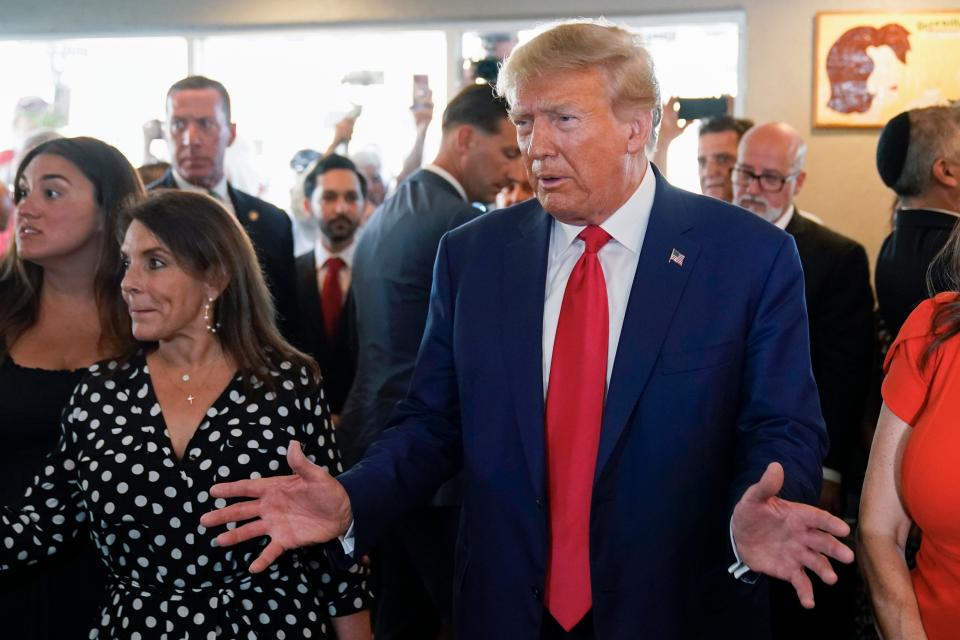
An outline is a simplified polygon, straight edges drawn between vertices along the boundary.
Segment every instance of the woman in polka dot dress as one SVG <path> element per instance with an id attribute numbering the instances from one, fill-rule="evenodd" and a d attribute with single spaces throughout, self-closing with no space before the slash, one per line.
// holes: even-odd
<path id="1" fill-rule="evenodd" d="M 56 552 L 68 540 L 89 530 L 110 575 L 99 622 L 89 638 L 310 638 L 369 639 L 368 594 L 363 573 L 356 567 L 333 571 L 319 547 L 285 556 L 263 573 L 251 575 L 246 568 L 268 542 L 265 538 L 228 550 L 215 546 L 216 531 L 200 525 L 201 514 L 226 502 L 210 498 L 208 488 L 218 482 L 274 475 L 284 468 L 287 443 L 297 439 L 307 455 L 336 475 L 342 468 L 315 364 L 283 341 L 273 323 L 273 309 L 250 242 L 235 219 L 207 196 L 173 191 L 154 195 L 131 210 L 122 249 L 127 270 L 121 287 L 131 315 L 133 335 L 145 346 L 135 356 L 96 364 L 75 390 L 63 415 L 61 440 L 20 505 L 0 512 L 0 568 L 33 563 Z"/>

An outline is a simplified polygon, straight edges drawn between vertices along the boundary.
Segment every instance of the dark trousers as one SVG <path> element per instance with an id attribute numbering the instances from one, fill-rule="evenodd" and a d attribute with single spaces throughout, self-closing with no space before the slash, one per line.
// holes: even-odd
<path id="1" fill-rule="evenodd" d="M 379 547 L 373 558 L 373 581 L 376 592 L 373 615 L 374 634 L 377 640 L 434 640 L 442 630 L 448 634 L 452 617 L 452 600 L 455 545 L 458 531 L 459 507 L 426 507 L 412 512 Z"/>
<path id="2" fill-rule="evenodd" d="M 541 628 L 540 640 L 594 640 L 593 617 L 592 611 L 589 611 L 583 619 L 572 629 L 569 632 L 564 630 L 547 610 L 544 610 Z"/>
<path id="3" fill-rule="evenodd" d="M 846 640 L 855 637 L 854 628 L 856 610 L 855 603 L 855 588 L 859 579 L 855 565 L 846 565 L 833 561 L 832 566 L 839 579 L 835 585 L 825 585 L 816 576 L 809 574 L 814 587 L 815 608 L 811 610 L 804 609 L 800 604 L 793 586 L 787 582 L 771 580 L 770 598 L 771 602 L 772 640 Z"/>

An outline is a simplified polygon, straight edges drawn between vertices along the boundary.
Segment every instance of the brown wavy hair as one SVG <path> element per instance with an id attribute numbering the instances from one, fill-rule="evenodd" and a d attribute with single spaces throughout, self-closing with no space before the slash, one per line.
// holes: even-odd
<path id="1" fill-rule="evenodd" d="M 931 296 L 944 292 L 960 292 L 960 225 L 955 225 L 945 245 L 929 265 L 926 276 L 927 289 Z M 920 357 L 919 364 L 921 369 L 926 367 L 930 359 L 943 344 L 960 333 L 960 295 L 950 301 L 939 304 L 933 314 L 930 331 L 934 338 Z"/>
<path id="2" fill-rule="evenodd" d="M 53 139 L 39 145 L 28 153 L 19 164 L 15 179 L 14 201 L 19 204 L 24 195 L 20 185 L 24 170 L 38 155 L 54 155 L 69 161 L 92 183 L 96 202 L 103 218 L 104 237 L 99 258 L 93 278 L 100 325 L 99 349 L 111 355 L 122 355 L 135 346 L 131 333 L 129 316 L 119 291 L 122 274 L 119 246 L 113 241 L 121 210 L 145 196 L 144 187 L 135 170 L 118 149 L 97 139 L 86 137 Z M 36 322 L 39 309 L 39 296 L 43 281 L 43 267 L 21 259 L 15 242 L 11 242 L 8 250 L 0 261 L 0 360 L 6 357 L 9 346 Z"/>
<path id="3" fill-rule="evenodd" d="M 218 323 L 217 336 L 224 351 L 232 358 L 247 381 L 254 377 L 263 382 L 268 390 L 276 390 L 275 375 L 279 364 L 284 361 L 307 369 L 314 384 L 320 383 L 320 369 L 312 359 L 289 344 L 276 328 L 274 306 L 251 241 L 237 219 L 208 195 L 178 190 L 156 190 L 125 212 L 118 236 L 120 241 L 133 220 L 143 225 L 171 252 L 181 268 L 196 277 L 215 275 L 228 284 L 212 306 L 214 320 Z"/>

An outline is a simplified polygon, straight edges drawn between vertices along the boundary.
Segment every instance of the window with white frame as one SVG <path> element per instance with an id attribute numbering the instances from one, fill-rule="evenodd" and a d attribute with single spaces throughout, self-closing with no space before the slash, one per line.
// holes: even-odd
<path id="1" fill-rule="evenodd" d="M 17 62 L 8 66 L 0 92 L 0 161 L 7 160 L 27 129 L 49 127 L 68 135 L 92 135 L 118 146 L 136 166 L 144 161 L 143 123 L 153 118 L 163 119 L 165 90 L 172 82 L 190 73 L 201 73 L 222 81 L 230 91 L 239 140 L 228 161 L 232 180 L 287 209 L 294 176 L 288 163 L 300 148 L 326 149 L 332 139 L 334 124 L 356 106 L 362 107 L 348 151 L 371 149 L 379 153 L 388 177 L 399 171 L 416 134 L 410 112 L 414 75 L 426 75 L 436 104 L 435 121 L 428 135 L 424 160 L 429 161 L 437 149 L 441 111 L 474 61 L 486 57 L 495 58 L 536 33 L 541 20 L 412 26 L 403 29 L 337 28 L 255 31 L 172 37 L 118 37 L 0 42 L 0 57 Z M 653 54 L 664 96 L 694 97 L 742 93 L 743 11 L 669 16 L 613 18 L 642 34 Z M 696 133 L 693 126 L 670 147 L 670 180 L 696 192 Z M 150 146 L 153 155 L 164 156 L 164 144 Z"/>

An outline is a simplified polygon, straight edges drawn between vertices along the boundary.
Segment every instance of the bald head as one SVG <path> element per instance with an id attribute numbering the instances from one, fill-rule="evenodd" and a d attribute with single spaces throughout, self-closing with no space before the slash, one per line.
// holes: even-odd
<path id="1" fill-rule="evenodd" d="M 773 122 L 754 126 L 741 139 L 738 151 L 738 163 L 734 173 L 734 202 L 771 222 L 776 222 L 793 207 L 793 201 L 805 179 L 804 165 L 806 156 L 806 145 L 799 133 L 788 124 Z"/>

